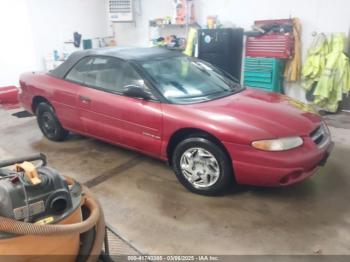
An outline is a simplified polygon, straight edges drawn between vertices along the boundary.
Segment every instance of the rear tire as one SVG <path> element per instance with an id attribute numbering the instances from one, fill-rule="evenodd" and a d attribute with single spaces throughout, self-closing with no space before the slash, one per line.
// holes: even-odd
<path id="1" fill-rule="evenodd" d="M 177 145 L 174 151 L 172 159 L 172 165 L 175 173 L 180 183 L 182 183 L 186 188 L 192 192 L 203 195 L 219 195 L 224 193 L 235 184 L 231 161 L 225 151 L 217 144 L 205 138 L 197 137 L 191 137 L 184 140 Z"/>
<path id="2" fill-rule="evenodd" d="M 66 129 L 63 128 L 58 119 L 55 113 L 53 107 L 48 104 L 44 102 L 40 102 L 36 109 L 36 115 L 38 124 L 40 129 L 46 138 L 47 138 L 52 141 L 61 141 L 65 139 L 69 133 Z"/>

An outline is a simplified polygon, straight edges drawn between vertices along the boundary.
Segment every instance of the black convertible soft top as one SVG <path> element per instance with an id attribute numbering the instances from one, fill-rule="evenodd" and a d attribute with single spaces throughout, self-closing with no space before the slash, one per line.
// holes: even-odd
<path id="1" fill-rule="evenodd" d="M 92 56 L 108 56 L 113 57 L 127 61 L 145 61 L 160 58 L 172 57 L 177 56 L 181 56 L 182 54 L 176 51 L 171 51 L 164 48 L 155 48 L 157 47 L 149 48 L 125 47 L 119 47 L 115 48 L 103 48 L 78 51 L 75 52 L 70 55 L 67 60 L 55 69 L 49 72 L 49 74 L 59 78 L 63 78 L 71 68 L 74 65 L 80 60 L 85 57 Z"/>

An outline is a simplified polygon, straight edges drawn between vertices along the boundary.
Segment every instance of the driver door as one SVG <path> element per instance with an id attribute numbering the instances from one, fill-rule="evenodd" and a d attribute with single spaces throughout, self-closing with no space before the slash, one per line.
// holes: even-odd
<path id="1" fill-rule="evenodd" d="M 143 79 L 129 63 L 112 57 L 96 57 L 93 62 L 85 86 L 81 86 L 78 93 L 80 113 L 80 118 L 88 135 L 104 140 L 131 148 L 139 150 L 152 155 L 159 155 L 161 146 L 162 106 L 153 96 L 151 91 L 145 83 Z M 125 96 L 124 93 L 128 86 L 137 86 L 142 88 L 154 99 L 148 100 L 138 99 Z"/>

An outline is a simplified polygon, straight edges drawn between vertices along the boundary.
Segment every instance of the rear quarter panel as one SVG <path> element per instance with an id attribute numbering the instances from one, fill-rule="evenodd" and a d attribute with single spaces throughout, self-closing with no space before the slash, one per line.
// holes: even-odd
<path id="1" fill-rule="evenodd" d="M 21 74 L 19 84 L 20 82 L 20 91 L 18 97 L 19 101 L 24 108 L 29 112 L 34 113 L 36 112 L 33 112 L 32 103 L 34 96 L 39 95 L 44 95 L 42 91 L 35 86 L 36 80 L 37 82 L 36 78 L 40 78 L 38 74 L 32 72 L 30 73 L 25 73 Z"/>
<path id="2" fill-rule="evenodd" d="M 20 83 L 22 91 L 19 97 L 20 102 L 26 110 L 33 113 L 33 99 L 38 96 L 46 99 L 53 107 L 58 118 L 63 126 L 64 127 L 71 130 L 79 130 L 79 117 L 76 109 L 77 97 L 77 89 L 80 87 L 75 84 L 63 80 L 49 75 L 40 71 L 39 73 L 26 73 L 21 75 L 20 79 Z"/>

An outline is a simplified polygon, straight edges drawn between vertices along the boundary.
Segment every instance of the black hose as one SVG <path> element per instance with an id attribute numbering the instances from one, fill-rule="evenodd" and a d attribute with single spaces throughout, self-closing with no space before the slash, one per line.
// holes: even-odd
<path id="1" fill-rule="evenodd" d="M 0 168 L 1 168 L 13 165 L 17 163 L 21 163 L 26 161 L 30 162 L 31 161 L 41 160 L 42 161 L 42 165 L 45 166 L 47 163 L 46 155 L 39 153 L 40 154 L 36 154 L 22 157 L 9 159 L 0 161 Z"/>
<path id="2" fill-rule="evenodd" d="M 105 233 L 104 244 L 105 254 L 109 256 L 110 254 L 109 243 L 108 236 L 107 227 L 105 227 Z"/>

